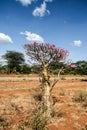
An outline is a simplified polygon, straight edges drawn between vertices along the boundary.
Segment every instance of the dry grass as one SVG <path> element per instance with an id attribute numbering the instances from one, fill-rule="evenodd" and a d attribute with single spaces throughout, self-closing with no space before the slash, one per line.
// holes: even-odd
<path id="1" fill-rule="evenodd" d="M 14 79 L 15 77 L 19 79 L 21 76 L 21 80 L 17 80 L 14 81 L 9 78 L 10 79 L 5 81 L 5 77 L 8 75 L 5 75 L 4 80 L 0 80 L 0 129 L 3 130 L 17 130 L 19 125 L 20 126 L 24 122 L 30 121 L 29 120 L 31 117 L 31 111 L 35 109 L 37 106 L 37 100 L 36 103 L 32 96 L 34 94 L 35 88 L 36 88 L 40 85 L 39 81 L 34 79 L 34 81 L 32 80 L 26 79 L 26 76 L 22 76 L 22 75 L 16 77 L 15 75 Z M 86 130 L 87 118 L 87 108 L 85 107 L 83 107 L 76 102 L 73 102 L 73 97 L 75 97 L 74 93 L 80 90 L 87 91 L 87 82 L 81 80 L 81 77 L 75 77 L 71 79 L 67 76 L 68 78 L 69 79 L 65 78 L 67 80 L 62 80 L 57 83 L 52 92 L 52 96 L 56 98 L 55 99 L 54 110 L 56 114 L 55 115 L 48 123 L 47 128 L 48 126 L 49 130 L 82 130 L 82 129 Z M 22 126 L 25 128 L 21 128 L 18 130 L 31 130 L 29 127 L 29 123 L 28 126 Z M 86 102 L 82 105 L 86 106 Z"/>

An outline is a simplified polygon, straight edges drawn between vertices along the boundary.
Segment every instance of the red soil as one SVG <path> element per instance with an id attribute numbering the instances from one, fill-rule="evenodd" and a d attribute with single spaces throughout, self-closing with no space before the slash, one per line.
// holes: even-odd
<path id="1" fill-rule="evenodd" d="M 87 92 L 87 82 L 83 82 L 80 80 L 62 80 L 58 82 L 53 89 L 52 94 L 55 97 L 56 101 L 54 108 L 55 112 L 56 110 L 57 116 L 54 116 L 49 122 L 47 126 L 49 129 L 50 130 L 86 130 L 85 127 L 86 124 L 87 126 L 87 108 L 85 108 L 81 107 L 81 105 L 73 101 L 72 99 L 75 91 L 80 90 L 86 90 Z M 26 118 L 30 116 L 30 112 L 35 108 L 37 104 L 32 97 L 33 92 L 34 94 L 34 89 L 38 87 L 40 85 L 39 81 L 28 81 L 25 79 L 26 80 L 18 81 L 0 81 L 0 115 L 5 118 L 9 120 L 11 123 L 11 130 L 15 130 L 16 127 L 18 123 L 19 123 Z M 8 75 L 4 75 L 5 77 Z M 16 78 L 17 76 L 14 75 Z M 12 76 L 14 76 L 13 75 L 9 75 Z M 1 76 L 2 78 L 2 75 Z"/>

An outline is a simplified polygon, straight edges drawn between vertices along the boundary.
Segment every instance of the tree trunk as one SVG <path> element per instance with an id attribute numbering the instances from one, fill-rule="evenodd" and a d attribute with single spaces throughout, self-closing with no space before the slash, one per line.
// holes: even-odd
<path id="1" fill-rule="evenodd" d="M 53 103 L 51 93 L 50 89 L 51 90 L 50 76 L 49 78 L 48 72 L 46 67 L 44 67 L 43 70 L 43 76 L 42 80 L 43 86 L 43 109 L 44 115 L 47 119 L 51 118 L 52 112 L 52 107 Z"/>

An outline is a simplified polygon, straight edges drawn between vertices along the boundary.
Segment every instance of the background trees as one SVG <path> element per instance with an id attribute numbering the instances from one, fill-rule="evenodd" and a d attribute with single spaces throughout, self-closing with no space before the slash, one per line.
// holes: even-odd
<path id="1" fill-rule="evenodd" d="M 0 61 L 0 73 L 19 73 L 24 74 L 35 73 L 39 74 L 41 72 L 42 68 L 41 64 L 32 64 L 31 66 L 25 63 L 25 61 L 24 54 L 23 54 L 19 52 L 12 51 L 8 51 L 3 55 L 5 56 L 1 56 L 6 60 L 6 64 L 2 64 L 4 63 Z M 72 74 L 87 75 L 87 61 L 82 60 L 84 61 L 79 61 L 72 63 L 75 64 L 76 67 L 74 69 L 70 67 L 70 65 L 66 63 L 62 62 L 64 61 L 52 62 L 49 66 L 49 72 L 53 74 L 58 74 L 59 69 L 62 67 L 65 69 L 62 72 L 62 74 Z"/>
<path id="2" fill-rule="evenodd" d="M 25 61 L 24 56 L 22 53 L 14 51 L 7 51 L 5 55 L 3 55 L 3 58 L 6 60 L 8 69 L 9 69 L 9 73 L 10 73 L 14 72 L 19 71 L 20 67 L 20 64 L 21 66 L 24 62 Z"/>
<path id="3" fill-rule="evenodd" d="M 85 75 L 87 75 L 87 61 L 78 61 L 74 64 L 76 65 L 76 69 L 75 70 L 76 74 Z"/>
<path id="4" fill-rule="evenodd" d="M 24 64 L 20 66 L 19 69 L 19 73 L 24 74 L 30 74 L 32 70 L 30 66 L 26 64 Z"/>

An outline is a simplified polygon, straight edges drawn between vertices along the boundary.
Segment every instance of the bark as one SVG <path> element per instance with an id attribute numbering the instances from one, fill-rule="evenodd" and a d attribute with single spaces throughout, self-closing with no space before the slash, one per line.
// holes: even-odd
<path id="1" fill-rule="evenodd" d="M 44 65 L 43 72 L 43 76 L 42 80 L 43 88 L 43 109 L 44 115 L 47 119 L 51 118 L 52 112 L 52 107 L 53 103 L 50 89 L 51 89 L 50 76 L 49 77 L 47 69 Z"/>

